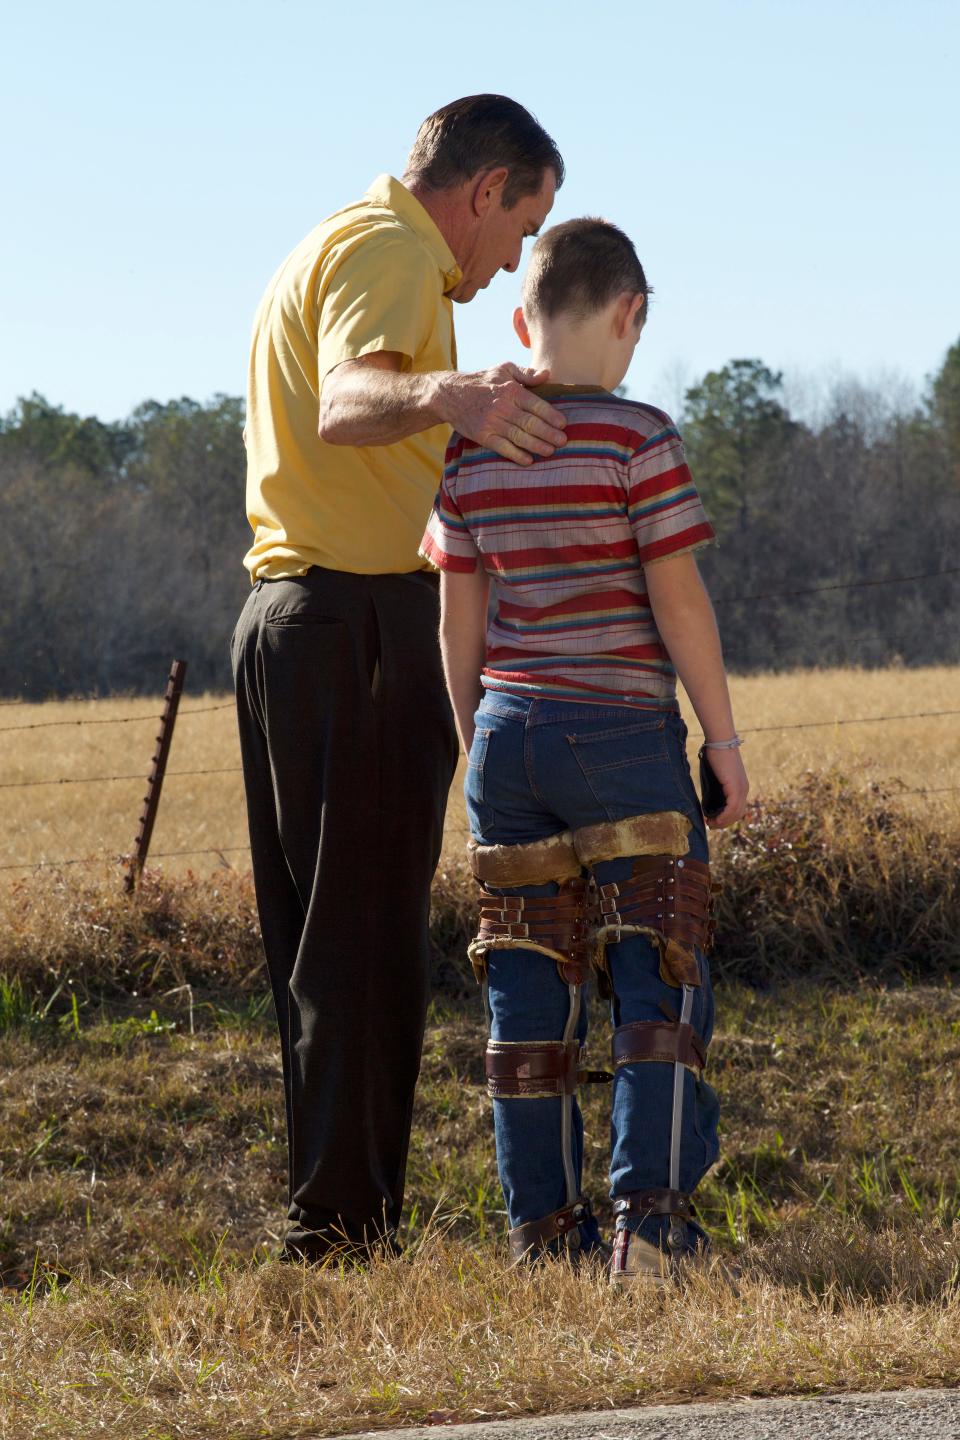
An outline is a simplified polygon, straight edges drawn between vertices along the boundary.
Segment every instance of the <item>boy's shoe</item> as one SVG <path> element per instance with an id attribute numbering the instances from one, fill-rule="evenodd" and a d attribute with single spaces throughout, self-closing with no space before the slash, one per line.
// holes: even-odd
<path id="1" fill-rule="evenodd" d="M 740 1275 L 740 1268 L 736 1263 L 720 1257 L 703 1248 L 686 1250 L 675 1256 L 665 1252 L 639 1235 L 620 1229 L 615 1236 L 609 1274 L 610 1284 L 627 1289 L 633 1285 L 651 1284 L 658 1288 L 664 1288 L 674 1283 L 682 1283 L 683 1279 L 692 1273 L 709 1274 L 719 1282 L 736 1290 Z"/>
<path id="2" fill-rule="evenodd" d="M 610 1284 L 624 1288 L 647 1284 L 660 1288 L 668 1286 L 672 1281 L 674 1269 L 669 1255 L 639 1235 L 621 1228 L 615 1235 L 609 1273 Z"/>

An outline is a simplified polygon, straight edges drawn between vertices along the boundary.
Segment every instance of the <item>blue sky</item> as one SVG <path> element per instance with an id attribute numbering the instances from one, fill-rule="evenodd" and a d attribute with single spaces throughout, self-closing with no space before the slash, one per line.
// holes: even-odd
<path id="1" fill-rule="evenodd" d="M 550 6 L 328 3 L 311 0 L 143 0 L 137 4 L 35 2 L 6 9 L 0 115 L 5 142 L 0 260 L 0 412 L 34 389 L 68 408 L 115 419 L 143 400 L 243 392 L 250 321 L 261 290 L 281 258 L 319 218 L 355 197 L 381 169 L 399 174 L 418 123 L 431 109 L 460 94 L 501 90 L 528 105 L 559 142 L 569 173 L 551 218 L 600 212 L 623 226 L 634 239 L 657 296 L 628 381 L 631 392 L 671 407 L 684 384 L 733 357 L 756 356 L 794 376 L 902 377 L 919 386 L 960 334 L 960 184 L 958 180 L 960 5 L 953 0 L 803 0 L 690 0 L 684 5 L 554 3 Z M 503 275 L 457 316 L 461 366 L 475 368 L 522 355 L 509 327 L 519 280 Z"/>

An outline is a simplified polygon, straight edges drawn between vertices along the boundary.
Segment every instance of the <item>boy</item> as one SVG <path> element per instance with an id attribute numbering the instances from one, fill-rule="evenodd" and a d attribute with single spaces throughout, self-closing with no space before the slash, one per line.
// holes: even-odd
<path id="1" fill-rule="evenodd" d="M 705 824 L 689 772 L 675 686 L 679 674 L 698 717 L 725 800 L 710 824 L 725 827 L 743 816 L 748 792 L 713 613 L 693 553 L 713 539 L 670 418 L 657 409 L 614 396 L 643 329 L 650 290 L 631 241 L 607 221 L 582 218 L 552 227 L 534 247 L 514 328 L 552 382 L 539 391 L 565 416 L 567 441 L 553 456 L 522 468 L 455 434 L 421 552 L 441 569 L 441 649 L 460 739 L 469 757 L 466 788 L 473 866 L 482 888 L 480 932 L 469 952 L 487 990 L 491 1023 L 486 1065 L 513 1255 L 598 1249 L 601 1244 L 581 1183 L 583 1130 L 575 1093 L 579 1081 L 610 1077 L 579 1069 L 587 1021 L 581 993 L 592 965 L 611 1000 L 614 1025 L 611 1192 L 617 1217 L 610 1278 L 623 1284 L 643 1274 L 663 1283 L 673 1265 L 703 1250 L 707 1237 L 692 1218 L 691 1193 L 717 1155 L 717 1100 L 701 1076 L 714 1020 L 708 962 L 711 905 Z M 496 588 L 497 611 L 487 627 L 489 580 Z"/>

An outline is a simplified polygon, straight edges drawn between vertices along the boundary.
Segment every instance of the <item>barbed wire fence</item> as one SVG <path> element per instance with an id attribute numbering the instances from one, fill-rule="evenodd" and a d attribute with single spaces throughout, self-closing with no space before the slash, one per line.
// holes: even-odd
<path id="1" fill-rule="evenodd" d="M 840 591 L 913 583 L 960 573 L 960 566 L 902 576 L 869 577 L 862 580 L 714 598 L 715 606 L 775 599 L 794 598 Z M 166 709 L 126 716 L 87 716 L 0 725 L 0 747 L 5 735 L 43 729 L 161 722 L 161 734 L 157 738 L 158 752 L 164 744 L 168 752 L 174 728 Z M 940 709 L 739 727 L 741 735 L 791 732 L 814 729 L 878 724 L 959 716 L 960 709 Z M 0 872 L 41 870 L 113 863 L 123 865 L 130 890 L 135 867 L 142 870 L 148 850 L 136 843 L 133 852 L 116 856 L 114 863 L 104 854 L 36 861 L 0 864 Z M 0 791 L 79 785 L 144 782 L 144 772 L 87 776 L 54 776 L 35 780 L 0 781 Z M 165 759 L 156 784 L 156 754 L 142 813 L 140 842 L 147 809 L 152 805 L 154 819 L 164 778 L 193 777 L 242 773 L 242 765 L 165 770 Z M 216 854 L 224 861 L 227 854 L 249 852 L 249 844 L 216 846 L 212 845 L 152 852 L 152 860 Z M 182 723 L 197 716 L 235 709 L 233 700 L 173 711 L 173 719 Z M 960 793 L 960 785 L 899 789 L 889 798 Z M 0 707 L 18 707 L 25 702 L 10 699 L 0 700 Z M 467 827 L 447 826 L 447 833 L 468 835 Z M 703 738 L 696 731 L 690 738 Z"/>

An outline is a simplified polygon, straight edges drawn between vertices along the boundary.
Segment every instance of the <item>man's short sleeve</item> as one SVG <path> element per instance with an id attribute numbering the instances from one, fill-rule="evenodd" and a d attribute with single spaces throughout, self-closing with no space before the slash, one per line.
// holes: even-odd
<path id="1" fill-rule="evenodd" d="M 459 573 L 473 573 L 477 566 L 478 548 L 459 507 L 456 497 L 456 479 L 464 444 L 463 438 L 455 434 L 448 447 L 443 478 L 418 552 L 441 570 Z"/>
<path id="2" fill-rule="evenodd" d="M 336 266 L 323 294 L 318 325 L 318 381 L 321 386 L 326 375 L 338 364 L 378 351 L 398 352 L 404 359 L 403 368 L 407 370 L 431 334 L 441 291 L 441 278 L 436 263 L 422 244 L 410 233 L 398 227 L 374 231 Z"/>
<path id="3" fill-rule="evenodd" d="M 715 540 L 715 534 L 701 503 L 693 478 L 686 462 L 683 446 L 677 430 L 668 416 L 662 415 L 663 427 L 638 444 L 629 464 L 628 516 L 638 547 L 641 563 L 646 564 L 700 548 Z"/>

